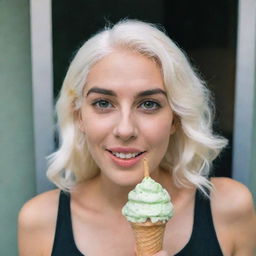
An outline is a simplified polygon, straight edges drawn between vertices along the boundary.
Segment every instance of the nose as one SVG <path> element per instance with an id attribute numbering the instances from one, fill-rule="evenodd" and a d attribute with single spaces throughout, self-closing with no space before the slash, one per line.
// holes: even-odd
<path id="1" fill-rule="evenodd" d="M 136 123 L 135 117 L 133 113 L 129 111 L 130 112 L 123 113 L 119 112 L 119 117 L 114 128 L 113 132 L 115 137 L 120 139 L 123 141 L 128 141 L 136 138 L 138 134 L 137 121 Z"/>

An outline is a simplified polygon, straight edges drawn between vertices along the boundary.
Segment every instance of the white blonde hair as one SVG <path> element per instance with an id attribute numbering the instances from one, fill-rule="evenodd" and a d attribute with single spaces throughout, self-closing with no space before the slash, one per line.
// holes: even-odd
<path id="1" fill-rule="evenodd" d="M 168 36 L 154 25 L 136 20 L 123 20 L 111 27 L 106 28 L 89 39 L 78 51 L 70 65 L 64 81 L 56 107 L 61 143 L 60 148 L 48 158 L 50 163 L 47 174 L 48 178 L 60 188 L 64 190 L 70 190 L 77 183 L 96 176 L 100 171 L 89 152 L 82 133 L 76 124 L 77 114 L 81 106 L 82 94 L 90 69 L 94 64 L 105 56 L 118 49 L 126 49 L 134 51 L 154 60 L 158 63 L 161 69 L 169 103 L 175 115 L 176 131 L 170 138 L 168 149 L 159 166 L 170 171 L 177 186 L 183 186 L 194 185 L 204 192 L 212 187 L 208 179 L 212 162 L 227 143 L 226 139 L 213 134 L 212 128 L 213 112 L 210 94 L 204 83 L 193 70 L 184 54 Z"/>

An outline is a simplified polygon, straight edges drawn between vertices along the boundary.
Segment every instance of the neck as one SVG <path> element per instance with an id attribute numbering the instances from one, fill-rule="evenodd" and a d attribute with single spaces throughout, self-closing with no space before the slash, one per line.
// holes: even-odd
<path id="1" fill-rule="evenodd" d="M 124 206 L 128 199 L 128 193 L 136 186 L 122 186 L 113 182 L 106 177 L 102 175 L 99 175 L 97 182 L 97 186 L 99 194 L 106 208 L 110 210 L 110 211 L 121 212 L 122 207 Z"/>

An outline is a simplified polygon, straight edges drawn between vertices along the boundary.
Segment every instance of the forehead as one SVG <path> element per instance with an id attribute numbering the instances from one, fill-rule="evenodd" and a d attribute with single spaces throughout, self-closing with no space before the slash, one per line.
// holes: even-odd
<path id="1" fill-rule="evenodd" d="M 87 91 L 91 88 L 96 86 L 97 87 L 106 88 L 114 90 L 123 89 L 130 90 L 134 89 L 141 90 L 149 89 L 158 88 L 164 89 L 162 74 L 161 70 L 158 64 L 153 60 L 138 53 L 135 53 L 131 51 L 117 51 L 108 55 L 99 61 L 91 68 L 87 78 L 87 82 L 85 87 L 85 91 Z"/>

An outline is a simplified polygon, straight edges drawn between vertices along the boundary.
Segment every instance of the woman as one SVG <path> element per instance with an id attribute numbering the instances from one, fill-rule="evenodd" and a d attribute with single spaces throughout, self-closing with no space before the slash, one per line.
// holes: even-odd
<path id="1" fill-rule="evenodd" d="M 226 140 L 212 133 L 212 112 L 209 92 L 192 69 L 183 53 L 167 36 L 153 25 L 138 21 L 126 20 L 100 32 L 87 41 L 77 53 L 68 70 L 57 104 L 57 110 L 61 139 L 61 147 L 52 155 L 48 173 L 48 178 L 60 188 L 37 196 L 24 205 L 19 215 L 19 247 L 21 256 L 36 255 L 68 256 L 95 255 L 135 255 L 135 245 L 132 230 L 120 211 L 126 202 L 128 192 L 143 178 L 142 159 L 147 157 L 151 177 L 164 186 L 171 195 L 175 210 L 175 216 L 167 224 L 163 250 L 156 255 L 225 256 L 252 255 L 255 247 L 255 216 L 251 194 L 245 186 L 228 178 L 209 178 L 211 164 L 226 144 Z M 60 189 L 69 193 L 60 193 Z"/>

